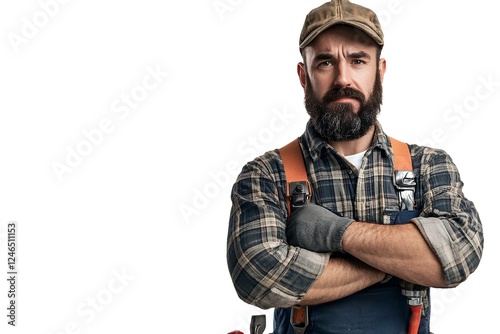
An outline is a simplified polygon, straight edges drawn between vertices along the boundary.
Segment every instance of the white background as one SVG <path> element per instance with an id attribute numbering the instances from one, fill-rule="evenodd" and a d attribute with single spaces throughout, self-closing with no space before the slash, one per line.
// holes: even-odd
<path id="1" fill-rule="evenodd" d="M 240 302 L 234 291 L 225 262 L 225 243 L 230 205 L 229 190 L 243 164 L 259 153 L 282 146 L 303 132 L 307 117 L 303 107 L 303 94 L 297 78 L 298 38 L 305 14 L 324 1 L 205 0 L 175 1 L 22 0 L 0 2 L 0 219 L 1 277 L 7 274 L 6 231 L 9 220 L 18 222 L 18 327 L 7 326 L 7 281 L 0 283 L 0 333 L 227 333 L 238 328 L 248 334 L 251 314 L 268 314 L 267 333 L 272 331 L 271 314 Z M 490 333 L 496 327 L 494 257 L 500 250 L 495 212 L 497 183 L 497 115 L 500 98 L 498 18 L 491 1 L 359 0 L 377 11 L 384 28 L 386 45 L 383 52 L 388 64 L 384 85 L 384 103 L 380 119 L 387 133 L 407 142 L 431 144 L 448 150 L 461 171 L 466 196 L 474 201 L 481 215 L 486 238 L 482 264 L 468 281 L 455 290 L 434 290 L 432 330 L 436 333 Z M 78 160 L 68 152 L 79 149 L 83 156 Z M 125 97 L 133 97 L 126 115 Z M 69 168 L 57 174 L 53 164 Z M 106 133 L 96 132 L 104 121 Z M 85 133 L 94 134 L 92 146 Z"/>

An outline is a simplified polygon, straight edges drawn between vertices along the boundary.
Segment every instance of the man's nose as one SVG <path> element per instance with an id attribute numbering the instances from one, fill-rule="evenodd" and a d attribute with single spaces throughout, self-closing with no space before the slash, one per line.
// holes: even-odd
<path id="1" fill-rule="evenodd" d="M 337 87 L 347 87 L 351 85 L 351 76 L 350 69 L 347 63 L 342 61 L 343 62 L 337 62 L 335 70 L 334 85 Z"/>

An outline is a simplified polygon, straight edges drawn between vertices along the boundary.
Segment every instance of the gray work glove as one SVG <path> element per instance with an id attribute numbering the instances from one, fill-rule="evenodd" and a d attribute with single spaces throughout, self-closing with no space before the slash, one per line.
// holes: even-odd
<path id="1" fill-rule="evenodd" d="M 342 217 L 323 207 L 312 203 L 310 203 L 301 207 L 295 208 L 288 221 L 286 232 L 289 245 L 296 246 L 317 252 L 342 252 L 342 240 L 344 233 L 347 228 L 354 220 L 349 218 Z"/>

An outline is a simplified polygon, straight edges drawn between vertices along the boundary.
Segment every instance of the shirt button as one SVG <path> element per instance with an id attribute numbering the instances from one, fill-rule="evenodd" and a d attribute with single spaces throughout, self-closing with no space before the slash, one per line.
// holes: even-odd
<path id="1" fill-rule="evenodd" d="M 352 170 L 349 169 L 348 172 L 349 176 L 350 175 L 353 173 Z"/>

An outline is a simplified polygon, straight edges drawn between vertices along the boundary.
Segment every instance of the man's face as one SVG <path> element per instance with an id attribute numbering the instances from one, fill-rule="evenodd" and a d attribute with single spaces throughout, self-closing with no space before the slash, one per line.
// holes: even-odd
<path id="1" fill-rule="evenodd" d="M 325 140 L 341 141 L 353 140 L 364 136 L 375 122 L 382 102 L 382 80 L 385 69 L 385 60 L 377 61 L 377 48 L 368 37 L 357 30 L 346 26 L 335 26 L 319 35 L 304 51 L 305 64 L 299 64 L 299 75 L 305 91 L 305 104 L 307 111 L 310 115 L 314 127 Z"/>

